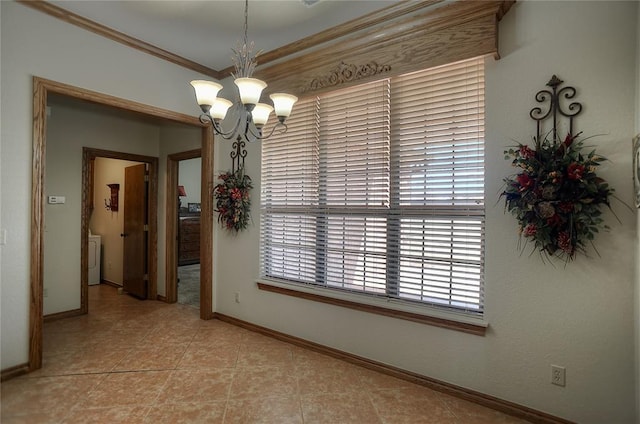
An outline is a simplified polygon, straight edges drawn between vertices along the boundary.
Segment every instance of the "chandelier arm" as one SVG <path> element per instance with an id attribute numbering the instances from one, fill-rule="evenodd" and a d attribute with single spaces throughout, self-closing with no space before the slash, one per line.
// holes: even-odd
<path id="1" fill-rule="evenodd" d="M 236 122 L 230 131 L 226 132 L 222 131 L 222 128 L 220 128 L 220 132 L 223 137 L 224 138 L 228 140 L 235 138 L 236 135 L 240 126 L 242 119 L 242 114 L 241 114 L 237 117 Z"/>
<path id="2" fill-rule="evenodd" d="M 200 121 L 204 124 L 211 124 L 212 131 L 214 132 L 214 135 L 220 135 L 223 139 L 228 140 L 235 138 L 241 123 L 241 117 L 238 118 L 232 130 L 225 132 L 219 122 L 214 119 L 208 114 L 201 114 L 200 117 Z"/>
<path id="3" fill-rule="evenodd" d="M 256 134 L 250 129 L 249 128 L 249 133 L 254 137 L 259 140 L 262 140 L 267 139 L 273 135 L 277 128 L 278 130 L 278 134 L 281 134 L 287 131 L 288 128 L 286 124 L 278 122 L 276 124 L 267 135 L 264 135 L 261 129 L 258 129 L 258 134 Z"/>

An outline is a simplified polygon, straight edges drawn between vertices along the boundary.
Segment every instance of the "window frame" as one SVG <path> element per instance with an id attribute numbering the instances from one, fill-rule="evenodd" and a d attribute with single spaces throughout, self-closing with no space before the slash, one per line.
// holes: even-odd
<path id="1" fill-rule="evenodd" d="M 484 287 L 484 228 L 486 216 L 484 205 L 484 173 L 482 177 L 482 205 L 478 207 L 456 207 L 444 208 L 451 212 L 458 210 L 463 211 L 461 216 L 479 216 L 481 228 L 481 275 L 479 285 L 480 297 L 478 309 L 465 309 L 431 302 L 415 301 L 397 297 L 389 296 L 390 286 L 398 287 L 398 279 L 390 275 L 399 274 L 400 228 L 400 221 L 408 216 L 426 217 L 433 214 L 434 206 L 422 206 L 402 205 L 398 194 L 393 189 L 397 187 L 391 179 L 398 177 L 393 160 L 399 156 L 392 149 L 399 149 L 389 134 L 389 199 L 385 207 L 369 207 L 355 208 L 359 216 L 377 217 L 382 216 L 387 223 L 385 262 L 386 292 L 384 296 L 378 297 L 365 291 L 353 291 L 332 287 L 321 275 L 317 275 L 312 282 L 297 281 L 270 275 L 266 271 L 263 257 L 265 216 L 270 210 L 264 206 L 261 197 L 261 213 L 263 217 L 261 228 L 261 282 L 258 286 L 264 290 L 282 292 L 289 295 L 293 292 L 304 293 L 301 297 L 318 299 L 325 298 L 325 303 L 346 302 L 340 306 L 354 307 L 351 303 L 402 312 L 435 318 L 462 324 L 469 323 L 479 327 L 469 332 L 485 334 L 483 293 Z M 327 229 L 327 224 L 319 221 L 341 212 L 346 215 L 353 212 L 349 206 L 333 207 L 321 204 L 318 193 L 318 204 L 307 209 L 307 213 L 303 213 L 305 208 L 298 209 L 301 214 L 315 216 L 317 229 Z M 326 252 L 326 243 L 316 237 L 315 242 L 317 253 L 315 264 L 326 271 L 326 260 L 322 259 Z M 482 67 L 482 78 L 484 75 L 484 65 L 482 57 L 473 59 Z M 393 126 L 393 106 L 389 106 L 390 126 Z M 484 127 L 482 133 L 482 156 L 484 159 Z M 389 247 L 390 244 L 396 246 L 395 250 Z M 484 103 L 481 108 L 484 118 Z M 313 96 L 318 103 L 320 97 Z M 280 210 L 286 213 L 287 207 Z M 451 323 L 441 326 L 449 327 Z M 484 91 L 484 80 L 481 87 Z M 396 281 L 390 284 L 389 279 Z M 320 230 L 319 234 L 327 233 Z M 449 285 L 453 285 L 450 278 Z M 391 80 L 397 77 L 384 79 Z M 408 318 L 413 321 L 417 319 Z"/>

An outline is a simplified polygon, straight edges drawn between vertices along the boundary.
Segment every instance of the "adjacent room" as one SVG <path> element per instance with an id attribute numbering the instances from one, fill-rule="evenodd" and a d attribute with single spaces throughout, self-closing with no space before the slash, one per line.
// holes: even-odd
<path id="1" fill-rule="evenodd" d="M 633 1 L 436 0 L 90 1 L 7 1 L 0 2 L 1 68 L 0 230 L 1 422 L 386 423 L 640 423 L 640 253 L 638 232 L 640 193 L 640 3 Z"/>

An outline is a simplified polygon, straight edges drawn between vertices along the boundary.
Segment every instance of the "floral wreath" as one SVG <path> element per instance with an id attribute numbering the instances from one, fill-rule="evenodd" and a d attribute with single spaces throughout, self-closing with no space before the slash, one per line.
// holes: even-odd
<path id="1" fill-rule="evenodd" d="M 507 160 L 512 159 L 512 166 L 519 168 L 521 172 L 504 179 L 506 189 L 501 194 L 505 199 L 505 209 L 515 215 L 519 225 L 520 234 L 526 241 L 534 243 L 534 251 L 539 250 L 542 254 L 559 257 L 567 261 L 573 260 L 577 252 L 586 253 L 586 243 L 592 241 L 601 228 L 610 229 L 603 222 L 601 206 L 605 205 L 610 209 L 609 198 L 615 192 L 604 180 L 596 175 L 596 168 L 606 159 L 592 151 L 586 155 L 582 153 L 583 141 L 577 141 L 580 133 L 574 136 L 569 133 L 562 142 L 551 142 L 546 138 L 541 142 L 536 140 L 535 150 L 521 144 L 504 152 Z"/>
<path id="2" fill-rule="evenodd" d="M 228 171 L 217 176 L 222 182 L 216 185 L 214 189 L 214 195 L 216 199 L 216 212 L 219 212 L 218 220 L 224 228 L 238 232 L 246 228 L 250 219 L 250 195 L 249 193 L 252 188 L 252 182 L 250 177 L 244 174 L 243 168 L 236 171 Z"/>

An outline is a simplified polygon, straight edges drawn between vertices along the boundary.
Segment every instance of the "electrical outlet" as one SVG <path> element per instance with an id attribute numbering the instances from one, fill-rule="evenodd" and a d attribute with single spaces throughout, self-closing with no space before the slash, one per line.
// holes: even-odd
<path id="1" fill-rule="evenodd" d="M 566 384 L 566 371 L 565 367 L 555 365 L 551 365 L 551 382 L 552 384 L 564 387 Z"/>
<path id="2" fill-rule="evenodd" d="M 239 292 L 235 292 L 235 301 L 236 303 L 240 303 L 240 294 Z"/>

